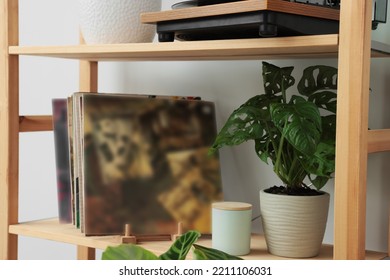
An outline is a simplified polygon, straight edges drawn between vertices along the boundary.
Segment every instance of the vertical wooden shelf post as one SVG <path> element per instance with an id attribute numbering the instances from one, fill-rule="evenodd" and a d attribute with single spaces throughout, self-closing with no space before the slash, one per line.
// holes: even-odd
<path id="1" fill-rule="evenodd" d="M 9 225 L 18 223 L 18 176 L 19 134 L 19 61 L 18 56 L 13 55 L 9 55 L 9 45 L 18 45 L 18 1 L 14 0 L 1 0 L 0 9 L 0 112 L 0 133 L 1 137 L 0 154 L 0 254 L 0 259 L 17 259 L 17 245 L 18 237 L 9 233 Z"/>
<path id="2" fill-rule="evenodd" d="M 368 103 L 370 71 L 371 28 L 372 12 L 372 0 L 342 0 L 341 5 L 339 45 L 338 86 L 337 117 L 336 161 L 335 196 L 334 259 L 365 259 L 366 206 L 367 152 L 368 118 Z"/>
<path id="3" fill-rule="evenodd" d="M 79 67 L 79 90 L 82 92 L 98 92 L 98 63 L 91 61 L 85 61 L 81 60 Z M 77 246 L 77 259 L 82 260 L 92 260 L 96 258 L 96 250 L 93 248 L 82 246 Z M 81 36 L 80 40 L 81 44 L 85 42 Z"/>

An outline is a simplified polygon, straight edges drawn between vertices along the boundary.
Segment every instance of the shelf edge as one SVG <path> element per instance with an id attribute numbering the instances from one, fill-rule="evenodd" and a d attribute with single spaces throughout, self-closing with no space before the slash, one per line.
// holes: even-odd
<path id="1" fill-rule="evenodd" d="M 85 237 L 71 224 L 60 224 L 57 219 L 45 219 L 47 220 L 42 220 L 27 222 L 9 226 L 9 233 L 19 235 L 50 240 L 52 241 L 61 242 L 82 246 L 104 250 L 108 246 L 120 245 L 120 236 L 101 236 Z M 266 260 L 289 259 L 271 255 L 267 252 L 265 240 L 262 235 L 256 234 L 252 236 L 251 249 L 251 254 L 243 257 L 245 259 L 259 260 L 262 259 Z M 154 242 L 145 242 L 140 245 L 157 254 L 163 253 L 167 250 L 171 243 L 170 241 L 158 241 Z M 332 259 L 333 246 L 324 244 L 319 256 L 306 260 L 327 259 Z M 383 259 L 388 254 L 381 252 L 367 251 L 366 259 Z M 197 243 L 204 246 L 211 246 L 211 239 L 200 239 Z"/>
<path id="2" fill-rule="evenodd" d="M 218 60 L 222 59 L 227 60 L 244 58 L 243 59 L 260 57 L 277 58 L 282 56 L 283 58 L 292 57 L 319 56 L 328 55 L 336 56 L 338 47 L 338 34 L 333 34 L 329 35 L 297 36 L 291 37 L 263 38 L 199 41 L 180 41 L 161 43 L 143 43 L 100 45 L 80 45 L 58 46 L 9 46 L 9 55 L 30 55 L 100 61 L 101 60 L 135 60 L 142 61 L 164 60 L 168 61 L 183 60 Z"/>

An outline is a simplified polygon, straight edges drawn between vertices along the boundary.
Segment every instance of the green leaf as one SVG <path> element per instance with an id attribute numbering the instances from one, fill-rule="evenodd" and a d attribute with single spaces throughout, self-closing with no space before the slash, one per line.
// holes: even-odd
<path id="1" fill-rule="evenodd" d="M 335 92 L 327 91 L 319 91 L 321 92 L 316 92 L 312 94 L 308 97 L 308 101 L 313 102 L 319 108 L 330 112 L 335 114 L 337 109 L 337 102 L 336 97 L 337 99 L 337 95 Z"/>
<path id="2" fill-rule="evenodd" d="M 131 244 L 120 244 L 122 245 L 114 246 L 108 246 L 102 255 L 102 260 L 157 260 L 158 258 L 155 254 L 137 245 Z"/>
<path id="3" fill-rule="evenodd" d="M 164 260 L 182 260 L 186 259 L 186 257 L 193 244 L 197 241 L 200 236 L 200 233 L 196 231 L 189 231 L 184 234 L 172 244 L 168 251 L 163 254 L 159 256 L 159 259 Z"/>
<path id="4" fill-rule="evenodd" d="M 224 146 L 231 146 L 238 145 L 249 140 L 261 139 L 267 131 L 265 126 L 274 126 L 270 122 L 270 104 L 275 103 L 279 103 L 282 97 L 268 97 L 264 95 L 258 95 L 253 97 L 243 104 L 231 114 L 223 127 L 218 134 L 209 152 L 211 155 Z"/>
<path id="5" fill-rule="evenodd" d="M 195 248 L 193 252 L 194 258 L 196 260 L 242 260 L 242 258 L 228 254 L 222 251 L 216 249 L 210 248 L 205 247 L 197 244 L 193 244 L 194 248 Z"/>
<path id="6" fill-rule="evenodd" d="M 309 175 L 309 179 L 318 191 L 319 190 L 322 188 L 323 188 L 330 178 L 330 177 L 319 176 L 315 176 Z"/>
<path id="7" fill-rule="evenodd" d="M 309 179 L 317 189 L 321 189 L 331 177 L 335 170 L 335 146 L 333 142 L 328 143 L 326 142 L 321 142 L 317 147 L 316 152 L 312 156 L 308 157 L 301 157 L 300 161 L 309 175 Z"/>
<path id="8" fill-rule="evenodd" d="M 263 62 L 263 78 L 264 88 L 266 95 L 274 96 L 280 93 L 285 91 L 295 83 L 295 79 L 291 74 L 294 68 L 295 67 L 287 67 L 281 68 L 266 62 Z"/>
<path id="9" fill-rule="evenodd" d="M 299 93 L 305 96 L 309 96 L 316 92 L 326 90 L 337 90 L 337 69 L 329 66 L 318 65 L 316 66 L 311 66 L 305 69 L 301 78 L 297 86 Z"/>
<path id="10" fill-rule="evenodd" d="M 312 103 L 300 97 L 294 96 L 289 104 L 273 104 L 271 107 L 271 116 L 273 121 L 286 139 L 293 147 L 302 153 L 309 155 L 314 154 L 322 132 L 321 127 L 321 117 L 317 107 Z"/>
<path id="11" fill-rule="evenodd" d="M 326 141 L 330 143 L 334 146 L 335 146 L 336 132 L 336 116 L 335 114 L 331 114 L 333 115 L 322 116 L 322 135 L 321 137 L 323 141 Z"/>

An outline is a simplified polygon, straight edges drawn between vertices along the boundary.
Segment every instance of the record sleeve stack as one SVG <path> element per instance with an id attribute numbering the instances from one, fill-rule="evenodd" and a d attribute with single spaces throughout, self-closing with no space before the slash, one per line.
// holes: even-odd
<path id="1" fill-rule="evenodd" d="M 134 235 L 169 235 L 176 232 L 178 221 L 183 225 L 184 230 L 195 229 L 203 233 L 210 233 L 211 215 L 211 203 L 222 199 L 222 193 L 219 160 L 218 156 L 208 156 L 208 150 L 216 136 L 215 108 L 214 103 L 191 97 L 153 96 L 129 94 L 75 93 L 67 99 L 53 100 L 53 115 L 58 182 L 59 209 L 67 209 L 68 217 L 62 218 L 64 210 L 59 210 L 61 222 L 71 222 L 87 236 L 100 235 L 123 234 L 125 224 L 130 224 Z M 66 173 L 68 177 L 67 184 L 60 180 Z M 68 199 L 60 199 L 65 188 Z M 61 106 L 61 118 L 56 117 Z"/>

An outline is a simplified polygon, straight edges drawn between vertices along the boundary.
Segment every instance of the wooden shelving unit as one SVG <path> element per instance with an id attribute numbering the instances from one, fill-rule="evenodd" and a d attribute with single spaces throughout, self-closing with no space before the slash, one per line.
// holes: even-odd
<path id="1" fill-rule="evenodd" d="M 344 108 L 337 113 L 337 144 L 335 198 L 335 234 L 334 247 L 324 245 L 320 259 L 379 259 L 385 257 L 385 253 L 366 252 L 365 247 L 366 175 L 368 153 L 390 150 L 390 130 L 367 130 L 370 57 L 390 57 L 388 52 L 389 46 L 380 46 L 371 51 L 371 0 L 343 0 L 340 15 L 340 34 L 277 38 L 212 41 L 108 45 L 48 46 L 18 46 L 18 0 L 0 0 L 0 131 L 2 138 L 0 149 L 0 259 L 17 259 L 18 234 L 74 244 L 78 247 L 78 259 L 93 259 L 95 255 L 95 248 L 103 249 L 108 245 L 118 244 L 118 237 L 84 237 L 70 226 L 60 224 L 55 220 L 46 220 L 19 224 L 18 215 L 19 132 L 51 130 L 51 116 L 19 116 L 19 55 L 31 55 L 80 60 L 80 91 L 97 91 L 97 74 L 99 61 L 170 61 L 259 59 L 339 57 L 339 73 L 338 108 Z M 262 259 L 271 259 L 276 257 L 267 254 L 264 241 L 260 235 L 253 238 L 253 253 L 247 258 Z M 146 248 L 159 252 L 168 247 L 167 243 L 156 242 L 144 244 Z"/>
<path id="2" fill-rule="evenodd" d="M 10 226 L 9 231 L 13 234 L 39 238 L 60 242 L 68 243 L 76 245 L 104 250 L 108 246 L 115 246 L 121 244 L 121 236 L 98 236 L 85 238 L 72 224 L 60 224 L 57 219 L 50 219 L 48 220 L 34 221 Z M 245 259 L 252 260 L 269 260 L 288 259 L 281 257 L 275 256 L 268 253 L 264 237 L 261 235 L 253 235 L 251 242 L 251 251 L 249 255 L 241 256 Z M 169 241 L 157 241 L 153 242 L 146 242 L 139 244 L 149 250 L 159 254 L 165 253 L 172 243 Z M 327 245 L 323 245 L 320 254 L 314 258 L 311 259 L 316 260 L 328 260 L 332 258 L 333 254 L 333 246 Z M 386 258 L 386 253 L 367 251 L 366 254 L 366 259 L 371 260 Z M 196 243 L 201 245 L 211 247 L 211 239 L 206 237 L 201 239 Z"/>

